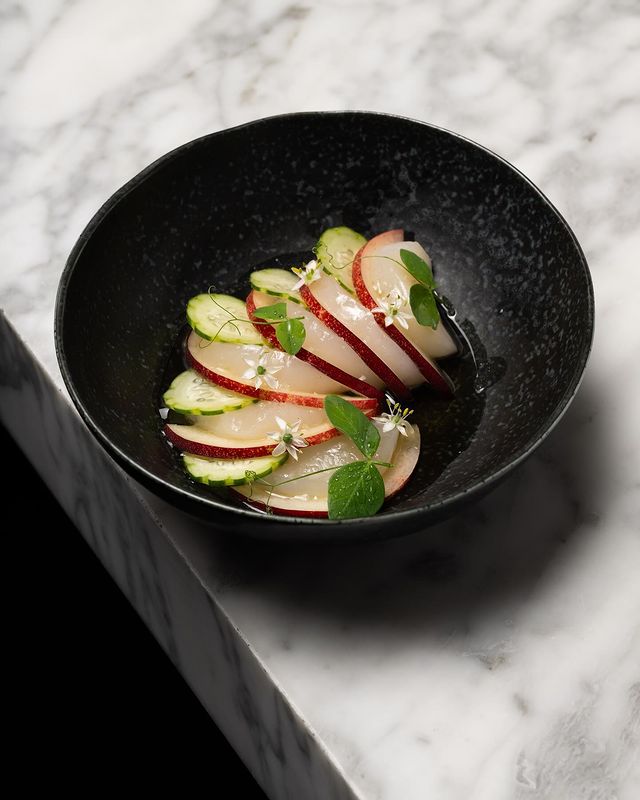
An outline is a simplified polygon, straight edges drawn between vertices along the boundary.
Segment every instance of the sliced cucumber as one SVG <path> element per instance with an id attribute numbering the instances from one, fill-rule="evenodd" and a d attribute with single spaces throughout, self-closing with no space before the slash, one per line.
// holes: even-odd
<path id="1" fill-rule="evenodd" d="M 183 455 L 183 462 L 186 470 L 195 480 L 201 483 L 214 486 L 232 486 L 250 483 L 269 474 L 279 467 L 287 460 L 288 455 L 286 452 L 276 457 L 272 456 L 244 459 L 212 459 L 187 454 Z"/>
<path id="2" fill-rule="evenodd" d="M 250 276 L 250 282 L 253 288 L 265 294 L 286 298 L 296 303 L 304 305 L 299 293 L 292 288 L 299 280 L 297 276 L 292 272 L 287 270 L 275 268 L 268 268 L 252 272 Z"/>
<path id="3" fill-rule="evenodd" d="M 214 341 L 240 344 L 259 345 L 263 344 L 263 340 L 247 317 L 246 307 L 244 302 L 237 298 L 221 294 L 200 294 L 190 299 L 187 305 L 187 320 L 194 331 L 202 337 L 210 341 Z"/>
<path id="4" fill-rule="evenodd" d="M 226 389 L 210 382 L 195 371 L 190 369 L 177 376 L 163 396 L 164 403 L 167 407 L 180 414 L 198 415 L 215 415 L 237 410 L 256 402 L 257 398 L 246 396 Z"/>
<path id="5" fill-rule="evenodd" d="M 336 227 L 325 230 L 318 241 L 315 250 L 318 261 L 325 272 L 333 276 L 343 288 L 354 294 L 355 290 L 352 279 L 352 262 L 357 252 L 367 241 L 362 235 L 346 227 Z"/>

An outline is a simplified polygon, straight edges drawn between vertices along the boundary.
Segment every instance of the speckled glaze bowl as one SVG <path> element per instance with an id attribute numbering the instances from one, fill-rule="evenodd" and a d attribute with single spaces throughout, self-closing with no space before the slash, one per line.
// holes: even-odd
<path id="1" fill-rule="evenodd" d="M 486 492 L 534 451 L 558 421 L 577 390 L 591 346 L 594 310 L 592 286 L 585 258 L 567 223 L 534 185 L 504 160 L 473 142 L 431 125 L 387 115 L 355 112 L 313 112 L 272 117 L 198 139 L 163 156 L 120 189 L 94 216 L 72 251 L 60 282 L 56 314 L 56 345 L 61 371 L 74 403 L 96 438 L 124 469 L 166 500 L 230 533 L 289 539 L 370 538 L 398 536 L 425 527 Z M 432 255 L 439 288 L 454 302 L 480 363 L 477 381 L 469 356 L 448 367 L 459 389 L 455 401 L 444 403 L 425 390 L 416 397 L 416 418 L 422 428 L 423 452 L 420 464 L 406 488 L 374 518 L 336 522 L 262 515 L 238 504 L 227 489 L 213 490 L 191 481 L 161 434 L 160 398 L 175 361 L 176 343 L 188 298 L 214 284 L 219 292 L 239 290 L 252 267 L 282 254 L 308 252 L 324 227 L 344 224 L 369 235 L 400 226 L 413 233 Z"/>

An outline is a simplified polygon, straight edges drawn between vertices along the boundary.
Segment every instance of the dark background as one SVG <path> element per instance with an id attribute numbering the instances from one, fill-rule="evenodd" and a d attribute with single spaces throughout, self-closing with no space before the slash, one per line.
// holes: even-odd
<path id="1" fill-rule="evenodd" d="M 5 707 L 10 706 L 7 730 L 12 731 L 12 760 L 15 773 L 25 787 L 35 782 L 52 788 L 83 789 L 90 796 L 98 786 L 87 784 L 87 772 L 102 785 L 108 781 L 144 784 L 145 790 L 179 780 L 183 789 L 205 782 L 213 797 L 226 794 L 221 787 L 233 787 L 231 794 L 252 800 L 266 797 L 58 504 L 1 424 L 0 441 L 7 466 L 3 496 L 18 504 L 21 496 L 34 498 L 25 526 L 5 527 L 5 570 L 11 570 L 13 608 L 20 611 L 10 615 L 11 680 L 6 681 Z"/>

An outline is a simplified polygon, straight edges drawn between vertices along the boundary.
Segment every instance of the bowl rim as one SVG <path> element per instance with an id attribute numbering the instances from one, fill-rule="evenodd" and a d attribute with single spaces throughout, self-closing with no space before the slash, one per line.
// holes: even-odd
<path id="1" fill-rule="evenodd" d="M 546 195 L 520 170 L 499 154 L 471 139 L 447 128 L 406 116 L 385 112 L 361 110 L 320 110 L 284 113 L 256 119 L 200 136 L 174 148 L 156 159 L 121 186 L 101 205 L 88 222 L 71 250 L 61 274 L 55 301 L 54 334 L 56 356 L 64 383 L 78 412 L 93 434 L 107 451 L 133 476 L 144 476 L 146 485 L 161 487 L 170 494 L 178 494 L 188 503 L 196 503 L 201 509 L 233 514 L 267 525 L 359 526 L 377 520 L 382 526 L 395 520 L 411 520 L 431 512 L 444 516 L 449 509 L 486 492 L 531 455 L 561 420 L 582 383 L 593 344 L 595 328 L 595 303 L 593 283 L 585 254 L 568 222 Z M 568 386 L 548 419 L 545 429 L 522 447 L 505 465 L 460 491 L 414 508 L 383 511 L 375 516 L 341 520 L 265 514 L 244 506 L 235 506 L 218 501 L 216 497 L 204 497 L 170 483 L 144 467 L 114 444 L 89 413 L 77 390 L 66 360 L 63 338 L 63 328 L 68 287 L 82 252 L 96 230 L 115 207 L 148 178 L 171 161 L 206 140 L 212 140 L 240 131 L 287 119 L 320 117 L 378 117 L 419 126 L 448 136 L 482 151 L 514 172 L 542 201 L 554 214 L 569 237 L 579 256 L 587 291 L 588 339 L 583 345 Z"/>

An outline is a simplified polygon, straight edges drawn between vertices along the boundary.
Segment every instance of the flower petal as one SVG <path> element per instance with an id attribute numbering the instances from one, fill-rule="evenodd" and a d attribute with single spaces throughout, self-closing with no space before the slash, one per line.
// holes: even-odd
<path id="1" fill-rule="evenodd" d="M 259 378 L 264 380 L 268 387 L 275 389 L 278 385 L 278 381 L 268 372 L 266 372 Z"/>
<path id="2" fill-rule="evenodd" d="M 388 432 L 392 430 L 396 427 L 396 423 L 395 421 L 391 419 L 386 422 L 383 427 L 383 432 Z"/>
<path id="3" fill-rule="evenodd" d="M 282 454 L 287 450 L 286 446 L 284 442 L 280 441 L 273 450 L 272 453 L 273 456 L 278 456 Z"/>
<path id="4" fill-rule="evenodd" d="M 276 423 L 280 429 L 281 433 L 286 433 L 287 429 L 287 422 L 277 415 L 275 418 Z"/>
<path id="5" fill-rule="evenodd" d="M 285 445 L 287 451 L 297 462 L 298 458 L 298 453 L 297 449 L 290 444 L 286 444 L 288 445 Z"/>

